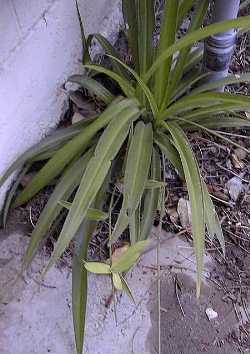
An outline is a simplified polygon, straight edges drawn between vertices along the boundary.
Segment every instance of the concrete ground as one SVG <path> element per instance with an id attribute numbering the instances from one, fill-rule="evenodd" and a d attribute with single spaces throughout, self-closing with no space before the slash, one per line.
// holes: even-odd
<path id="1" fill-rule="evenodd" d="M 9 233 L 0 232 L 0 354 L 74 354 L 74 342 L 71 312 L 71 273 L 68 267 L 55 267 L 48 273 L 44 284 L 38 285 L 39 270 L 46 260 L 42 254 L 37 256 L 28 275 L 22 280 L 15 282 L 16 274 L 20 266 L 20 260 L 27 243 L 27 237 L 20 231 Z M 161 276 L 161 354 L 223 353 L 232 354 L 239 352 L 227 340 L 228 334 L 238 325 L 232 306 L 222 301 L 223 294 L 214 284 L 206 279 L 215 268 L 210 257 L 206 257 L 203 288 L 201 297 L 198 303 L 195 294 L 195 263 L 193 251 L 185 241 L 170 234 L 163 233 L 160 254 Z M 124 294 L 118 294 L 115 311 L 109 278 L 102 276 L 89 276 L 88 311 L 86 329 L 85 354 L 149 354 L 158 353 L 157 289 L 156 250 L 154 249 L 144 254 L 138 264 L 128 275 L 127 280 L 136 300 L 136 305 L 132 304 Z M 219 314 L 216 319 L 208 321 L 205 312 L 209 306 Z"/>

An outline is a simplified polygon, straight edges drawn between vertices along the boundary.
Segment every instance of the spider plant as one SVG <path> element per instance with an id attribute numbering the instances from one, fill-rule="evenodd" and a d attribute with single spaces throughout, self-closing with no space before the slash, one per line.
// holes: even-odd
<path id="1" fill-rule="evenodd" d="M 74 75 L 68 80 L 77 84 L 102 103 L 103 111 L 89 120 L 84 120 L 67 128 L 58 131 L 27 151 L 14 162 L 1 177 L 0 185 L 16 170 L 22 167 L 26 168 L 35 161 L 45 161 L 43 166 L 20 193 L 16 196 L 19 178 L 10 191 L 3 212 L 3 222 L 5 223 L 10 205 L 16 207 L 24 204 L 56 178 L 56 186 L 32 233 L 30 242 L 23 260 L 23 270 L 29 265 L 52 224 L 65 206 L 69 209 L 67 216 L 45 271 L 49 269 L 60 257 L 72 240 L 75 245 L 72 269 L 72 302 L 77 354 L 82 353 L 87 292 L 87 269 L 93 269 L 89 263 L 84 268 L 82 260 L 86 260 L 88 245 L 98 221 L 106 217 L 101 208 L 109 187 L 110 178 L 123 185 L 123 201 L 117 221 L 110 235 L 110 245 L 116 242 L 125 229 L 129 228 L 132 249 L 127 256 L 134 261 L 127 267 L 107 267 L 99 273 L 118 273 L 130 267 L 138 259 L 144 240 L 148 239 L 157 211 L 160 192 L 164 182 L 162 167 L 162 159 L 168 159 L 187 187 L 192 211 L 192 235 L 197 264 L 197 295 L 200 291 L 206 231 L 210 238 L 217 237 L 224 253 L 225 247 L 221 227 L 206 185 L 200 173 L 196 159 L 185 132 L 193 130 L 203 130 L 217 137 L 226 138 L 219 134 L 218 129 L 232 127 L 240 128 L 250 126 L 250 122 L 237 113 L 250 108 L 250 97 L 228 93 L 210 92 L 220 86 L 250 80 L 250 74 L 233 75 L 216 82 L 204 83 L 204 78 L 207 74 L 201 73 L 197 65 L 201 60 L 201 50 L 195 48 L 195 44 L 209 36 L 232 28 L 247 29 L 250 25 L 250 16 L 244 17 L 203 27 L 203 20 L 208 7 L 208 1 L 178 0 L 167 0 L 163 11 L 159 38 L 155 47 L 152 40 L 155 33 L 154 0 L 123 0 L 123 11 L 127 37 L 132 59 L 129 65 L 125 63 L 112 45 L 100 34 L 91 34 L 86 39 L 78 5 L 77 9 L 80 22 L 83 47 L 83 65 L 86 70 L 84 75 Z M 93 40 L 98 41 L 108 56 L 111 67 L 93 64 L 89 50 Z M 186 35 L 177 40 L 177 31 L 193 6 L 191 21 Z M 118 94 L 114 95 L 97 77 L 100 73 L 116 85 Z M 119 166 L 118 161 L 122 161 L 120 170 L 114 174 L 114 167 Z M 113 280 L 124 288 L 117 276 L 113 276 Z M 229 143 L 238 146 L 235 142 L 225 139 Z"/>

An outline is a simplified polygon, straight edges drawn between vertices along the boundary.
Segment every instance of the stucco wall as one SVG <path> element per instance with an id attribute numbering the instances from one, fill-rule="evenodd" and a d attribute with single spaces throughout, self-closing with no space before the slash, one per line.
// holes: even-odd
<path id="1" fill-rule="evenodd" d="M 0 21 L 0 31 L 1 35 L 0 46 L 0 175 L 16 156 L 37 141 L 57 123 L 62 112 L 65 95 L 60 88 L 66 78 L 72 73 L 80 70 L 81 47 L 79 26 L 77 18 L 74 0 L 5 0 L 1 2 Z M 121 22 L 121 14 L 119 10 L 119 0 L 79 0 L 81 11 L 84 18 L 87 32 L 101 31 L 110 36 L 117 29 L 117 25 Z M 2 202 L 9 181 L 0 192 L 0 207 Z"/>

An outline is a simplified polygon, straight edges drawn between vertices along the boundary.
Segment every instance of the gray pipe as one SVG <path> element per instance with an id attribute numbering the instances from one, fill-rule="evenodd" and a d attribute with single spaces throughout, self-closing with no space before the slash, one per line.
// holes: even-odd
<path id="1" fill-rule="evenodd" d="M 208 80 L 211 81 L 218 80 L 227 76 L 232 54 L 234 50 L 235 43 L 236 37 L 236 31 L 232 29 L 225 32 L 216 34 L 210 37 L 205 41 L 204 54 L 204 72 L 211 72 L 211 75 Z M 214 8 L 213 22 L 219 22 L 227 20 L 236 18 L 238 13 L 240 4 L 240 0 L 214 0 L 215 5 Z M 221 91 L 225 90 L 223 86 L 220 90 Z"/>

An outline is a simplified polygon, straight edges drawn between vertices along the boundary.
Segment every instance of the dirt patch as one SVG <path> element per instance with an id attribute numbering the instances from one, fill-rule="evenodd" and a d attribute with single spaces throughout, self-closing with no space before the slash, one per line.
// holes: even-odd
<path id="1" fill-rule="evenodd" d="M 162 278 L 161 287 L 161 347 L 162 353 L 166 354 L 170 353 L 181 354 L 206 353 L 215 354 L 233 354 L 239 353 L 237 346 L 231 343 L 229 338 L 236 325 L 237 321 L 233 307 L 222 301 L 223 293 L 214 286 L 210 285 L 203 288 L 201 296 L 199 300 L 196 299 L 195 292 L 195 285 L 193 280 L 185 274 L 178 274 L 178 282 L 181 288 L 181 292 L 179 296 L 179 304 L 177 300 L 175 288 L 175 275 L 172 273 L 172 277 L 166 276 Z M 157 352 L 157 343 L 155 343 L 157 336 L 157 320 L 156 311 L 151 311 L 152 315 L 153 328 L 148 338 L 151 343 L 152 354 Z M 218 313 L 217 319 L 209 321 L 206 316 L 205 312 L 207 308 L 211 308 Z"/>

